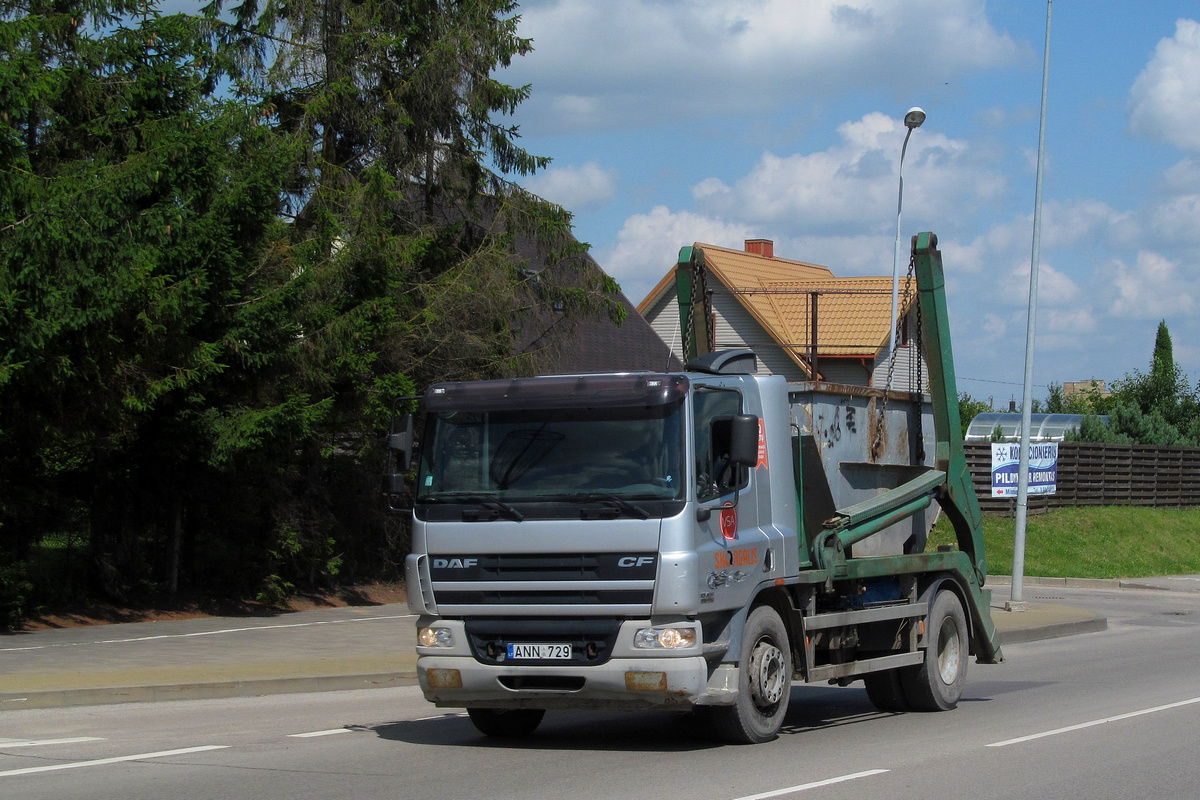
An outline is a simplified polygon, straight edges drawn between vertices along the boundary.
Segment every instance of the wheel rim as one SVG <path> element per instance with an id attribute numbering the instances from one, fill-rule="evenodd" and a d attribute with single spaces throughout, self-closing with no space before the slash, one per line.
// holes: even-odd
<path id="1" fill-rule="evenodd" d="M 951 617 L 947 617 L 942 623 L 939 633 L 938 656 L 938 670 L 941 681 L 947 685 L 953 684 L 958 677 L 962 655 L 962 651 L 958 628 L 955 620 Z"/>
<path id="2" fill-rule="evenodd" d="M 756 644 L 751 655 L 749 676 L 751 693 L 755 706 L 762 711 L 768 712 L 780 703 L 787 681 L 783 652 L 769 639 L 764 638 Z"/>

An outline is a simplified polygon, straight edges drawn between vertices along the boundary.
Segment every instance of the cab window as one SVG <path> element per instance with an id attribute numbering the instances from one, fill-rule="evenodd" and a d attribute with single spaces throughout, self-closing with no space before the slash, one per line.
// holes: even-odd
<path id="1" fill-rule="evenodd" d="M 734 390 L 709 389 L 699 388 L 694 395 L 694 415 L 696 454 L 696 478 L 697 500 L 704 502 L 731 493 L 748 484 L 748 471 L 732 463 L 730 451 L 731 430 L 733 417 L 741 413 L 741 394 Z"/>

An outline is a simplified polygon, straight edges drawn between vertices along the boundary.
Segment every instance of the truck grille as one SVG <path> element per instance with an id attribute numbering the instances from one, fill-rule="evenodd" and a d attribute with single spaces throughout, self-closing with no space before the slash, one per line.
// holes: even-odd
<path id="1" fill-rule="evenodd" d="M 578 608 L 584 613 L 648 614 L 653 598 L 658 558 L 656 553 L 531 554 L 428 555 L 434 599 L 442 613 L 502 614 L 524 607 L 548 606 Z"/>

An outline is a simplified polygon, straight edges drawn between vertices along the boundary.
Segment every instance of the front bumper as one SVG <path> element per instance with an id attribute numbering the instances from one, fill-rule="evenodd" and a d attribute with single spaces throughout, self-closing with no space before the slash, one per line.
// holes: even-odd
<path id="1" fill-rule="evenodd" d="M 442 707 L 458 707 L 568 709 L 604 708 L 609 709 L 682 708 L 714 701 L 707 697 L 713 665 L 704 657 L 698 623 L 682 623 L 696 628 L 696 644 L 676 651 L 635 648 L 633 642 L 636 630 L 655 626 L 648 620 L 625 620 L 621 625 L 609 657 L 601 663 L 564 662 L 560 664 L 484 663 L 471 653 L 463 621 L 422 617 L 417 627 L 429 625 L 450 629 L 455 643 L 450 647 L 418 647 L 417 676 L 426 699 Z M 552 633 L 545 640 L 554 641 Z"/>
<path id="2" fill-rule="evenodd" d="M 417 675 L 426 699 L 441 707 L 462 707 L 568 709 L 603 708 L 607 709 L 684 708 L 691 706 L 705 693 L 709 675 L 708 662 L 701 656 L 669 658 L 614 658 L 601 665 L 573 667 L 527 666 L 495 666 L 482 664 L 470 656 L 421 656 L 417 662 Z"/>

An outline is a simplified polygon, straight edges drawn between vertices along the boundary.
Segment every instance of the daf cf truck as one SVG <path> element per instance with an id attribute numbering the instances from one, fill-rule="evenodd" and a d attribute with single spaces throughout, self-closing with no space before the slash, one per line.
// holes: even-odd
<path id="1" fill-rule="evenodd" d="M 664 709 L 692 711 L 718 738 L 751 744 L 774 738 L 785 720 L 793 682 L 847 684 L 861 679 L 873 704 L 889 712 L 953 710 L 963 692 L 968 662 L 998 663 L 1002 656 L 990 614 L 980 512 L 963 453 L 940 254 L 933 234 L 914 236 L 913 255 L 936 440 L 931 466 L 908 469 L 902 482 L 850 507 L 834 508 L 820 457 L 783 377 L 757 374 L 754 354 L 744 350 L 701 354 L 681 372 L 561 375 L 432 385 L 421 397 L 416 425 L 410 415 L 394 428 L 385 492 L 411 496 L 412 550 L 406 561 L 408 604 L 418 616 L 417 675 L 426 698 L 440 707 L 465 708 L 479 731 L 496 737 L 529 734 L 552 709 Z M 923 535 L 892 554 L 855 556 L 855 545 L 934 505 L 954 526 L 958 546 L 925 553 Z"/>

